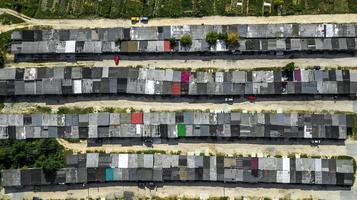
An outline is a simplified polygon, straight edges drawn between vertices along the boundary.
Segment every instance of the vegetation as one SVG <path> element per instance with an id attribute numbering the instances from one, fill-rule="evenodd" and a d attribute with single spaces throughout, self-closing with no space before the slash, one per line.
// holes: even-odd
<path id="1" fill-rule="evenodd" d="M 84 107 L 86 108 L 78 107 L 77 106 L 71 107 L 62 106 L 58 108 L 57 114 L 85 114 L 92 113 L 94 112 L 94 108 L 92 107 Z"/>
<path id="2" fill-rule="evenodd" d="M 275 6 L 280 6 L 284 5 L 284 0 L 274 0 L 273 3 Z"/>
<path id="3" fill-rule="evenodd" d="M 6 57 L 6 53 L 7 49 L 9 49 L 11 45 L 11 33 L 13 32 L 5 32 L 0 34 L 0 68 L 3 68 L 5 65 Z"/>
<path id="4" fill-rule="evenodd" d="M 295 63 L 293 62 L 291 62 L 289 63 L 283 67 L 283 71 L 287 72 L 291 72 L 294 71 L 295 67 Z"/>
<path id="5" fill-rule="evenodd" d="M 192 39 L 190 35 L 186 34 L 182 36 L 180 40 L 181 44 L 182 45 L 186 47 L 192 45 Z"/>
<path id="6" fill-rule="evenodd" d="M 226 0 L 167 0 L 163 1 L 157 0 L 104 0 L 100 1 L 86 0 L 61 0 L 60 2 L 51 0 L 0 0 L 0 7 L 10 8 L 35 18 L 77 18 L 94 17 L 117 18 L 129 18 L 133 16 L 147 16 L 151 18 L 156 17 L 197 17 L 213 15 L 234 16 L 240 15 L 247 16 L 278 15 L 276 9 L 266 12 L 262 9 L 264 0 L 244 0 L 242 6 L 236 6 L 236 1 Z M 306 14 L 357 13 L 357 0 L 326 0 L 322 1 L 316 0 L 274 0 L 272 3 L 274 8 L 279 6 L 282 7 L 282 14 L 287 15 Z"/>
<path id="7" fill-rule="evenodd" d="M 233 49 L 237 47 L 239 38 L 240 37 L 238 33 L 236 32 L 229 32 L 228 34 L 227 32 L 226 44 L 229 49 Z"/>
<path id="8" fill-rule="evenodd" d="M 213 46 L 211 45 L 215 45 L 218 39 L 218 33 L 216 32 L 209 32 L 206 36 L 206 41 L 209 45 Z"/>
<path id="9" fill-rule="evenodd" d="M 76 138 L 68 138 L 64 140 L 68 141 L 66 142 L 73 143 L 80 143 L 80 139 Z"/>
<path id="10" fill-rule="evenodd" d="M 172 37 L 173 38 L 170 38 L 169 42 L 170 40 L 170 48 L 173 49 L 177 46 L 177 39 Z"/>
<path id="11" fill-rule="evenodd" d="M 0 141 L 0 169 L 21 168 L 25 168 L 36 167 L 43 168 L 47 172 L 53 172 L 59 168 L 64 167 L 65 161 L 65 151 L 63 147 L 54 139 L 38 139 L 34 140 L 6 140 Z"/>
<path id="12" fill-rule="evenodd" d="M 201 198 L 194 198 L 184 197 L 172 196 L 162 197 L 154 196 L 151 198 L 149 199 L 156 200 L 198 200 Z"/>
<path id="13" fill-rule="evenodd" d="M 36 106 L 36 107 L 29 110 L 29 113 L 46 113 L 48 114 L 52 112 L 52 111 L 51 107 L 45 106 Z"/>
<path id="14" fill-rule="evenodd" d="M 3 14 L 1 14 L 0 17 L 0 24 L 4 25 L 8 25 L 21 23 L 25 22 L 23 20 L 12 15 L 5 13 Z"/>
<path id="15" fill-rule="evenodd" d="M 1 99 L 0 104 L 0 112 L 4 109 L 5 105 L 3 101 Z"/>
<path id="16" fill-rule="evenodd" d="M 352 128 L 352 139 L 357 140 L 357 125 L 355 122 L 354 125 Z M 354 114 L 353 117 L 353 121 L 356 122 L 357 122 L 357 114 Z"/>

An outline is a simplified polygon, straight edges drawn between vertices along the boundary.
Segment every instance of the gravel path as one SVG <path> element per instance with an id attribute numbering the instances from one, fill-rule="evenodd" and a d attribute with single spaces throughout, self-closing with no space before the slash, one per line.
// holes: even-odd
<path id="1" fill-rule="evenodd" d="M 352 23 L 357 22 L 357 14 L 346 14 L 324 15 L 307 15 L 285 16 L 257 17 L 234 17 L 214 16 L 198 18 L 174 18 L 176 19 L 166 18 L 150 19 L 147 24 L 140 23 L 133 25 L 130 20 L 124 19 L 35 19 L 16 12 L 16 11 L 8 9 L 0 8 L 0 12 L 5 12 L 23 19 L 27 24 L 32 25 L 51 26 L 54 28 L 62 29 L 67 28 L 92 28 L 119 27 L 142 26 L 152 26 L 175 25 L 183 25 L 190 24 L 194 25 L 207 24 L 258 24 L 293 23 Z M 10 30 L 18 26 L 3 26 L 0 31 Z"/>
<path id="2" fill-rule="evenodd" d="M 120 60 L 120 66 L 135 66 L 140 65 L 146 67 L 173 68 L 190 68 L 194 69 L 201 68 L 215 68 L 228 70 L 229 69 L 241 69 L 264 68 L 282 67 L 291 62 L 294 62 L 297 67 L 304 68 L 318 65 L 324 68 L 335 68 L 342 67 L 357 68 L 357 59 L 354 57 L 347 57 L 343 58 L 314 58 L 292 59 L 255 59 L 235 60 L 223 59 L 201 60 L 149 60 Z M 72 66 L 92 66 L 101 67 L 106 66 L 113 67 L 117 67 L 113 60 L 104 60 L 102 61 L 79 61 L 74 63 L 68 62 L 23 62 L 17 63 L 9 62 L 5 67 L 16 67 L 20 68 L 31 67 L 49 67 Z"/>

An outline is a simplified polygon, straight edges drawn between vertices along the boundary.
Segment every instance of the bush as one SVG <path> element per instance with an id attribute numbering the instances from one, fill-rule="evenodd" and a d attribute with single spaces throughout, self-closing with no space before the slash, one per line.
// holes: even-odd
<path id="1" fill-rule="evenodd" d="M 0 49 L 0 68 L 4 68 L 5 64 L 5 56 L 4 51 L 3 53 Z"/>
<path id="2" fill-rule="evenodd" d="M 210 45 L 215 45 L 218 39 L 218 33 L 216 32 L 209 32 L 206 36 L 206 42 Z"/>
<path id="3" fill-rule="evenodd" d="M 236 32 L 229 32 L 228 34 L 227 32 L 226 42 L 226 46 L 227 44 L 228 48 L 233 49 L 237 47 L 239 38 L 240 38 L 239 34 Z"/>
<path id="4" fill-rule="evenodd" d="M 92 107 L 80 108 L 82 107 L 68 107 L 62 106 L 58 108 L 57 114 L 85 114 L 92 113 L 94 112 L 94 108 Z"/>
<path id="5" fill-rule="evenodd" d="M 219 40 L 223 40 L 226 41 L 227 39 L 227 33 L 218 33 L 218 38 Z"/>
<path id="6" fill-rule="evenodd" d="M 31 113 L 51 113 L 52 111 L 52 109 L 50 107 L 46 106 L 36 106 L 36 108 L 32 110 L 31 109 Z"/>
<path id="7" fill-rule="evenodd" d="M 170 48 L 173 49 L 177 46 L 177 42 L 176 38 L 170 38 L 169 42 L 170 40 Z"/>
<path id="8" fill-rule="evenodd" d="M 283 67 L 283 71 L 288 72 L 292 72 L 295 68 L 295 64 L 296 63 L 292 62 L 290 63 L 289 63 Z"/>
<path id="9" fill-rule="evenodd" d="M 186 46 L 190 46 L 192 43 L 192 39 L 190 35 L 186 34 L 183 36 L 182 36 L 180 40 L 181 44 L 181 45 Z"/>

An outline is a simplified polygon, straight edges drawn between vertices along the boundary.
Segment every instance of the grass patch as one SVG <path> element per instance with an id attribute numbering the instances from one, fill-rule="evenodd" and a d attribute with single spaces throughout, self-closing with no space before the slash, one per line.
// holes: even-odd
<path id="1" fill-rule="evenodd" d="M 8 25 L 21 23 L 26 22 L 21 19 L 9 14 L 5 13 L 3 14 L 1 14 L 0 17 L 0 24 L 4 25 Z"/>
<path id="2" fill-rule="evenodd" d="M 73 107 L 71 107 L 62 106 L 58 108 L 57 114 L 87 114 L 92 113 L 94 112 L 94 108 L 92 107 L 87 107 L 83 108 L 75 106 Z"/>
<path id="3" fill-rule="evenodd" d="M 68 138 L 64 140 L 68 141 L 66 142 L 73 143 L 80 143 L 80 139 L 74 138 Z"/>
<path id="4" fill-rule="evenodd" d="M 52 112 L 52 111 L 51 107 L 45 106 L 36 106 L 36 107 L 29 109 L 29 113 L 41 113 L 48 114 Z"/>
<path id="5" fill-rule="evenodd" d="M 56 1 L 48 0 L 46 6 L 42 7 L 40 0 L 0 0 L 0 7 L 9 8 L 15 10 L 31 17 L 40 18 L 91 18 L 95 17 L 114 18 L 129 18 L 135 16 L 147 16 L 151 18 L 158 17 L 168 17 L 172 18 L 183 17 L 197 17 L 217 15 L 230 16 L 236 16 L 243 15 L 250 16 L 277 15 L 278 6 L 273 3 L 271 13 L 269 8 L 262 9 L 264 0 L 248 0 L 243 0 L 243 6 L 237 6 L 237 0 L 125 0 L 104 0 L 100 1 L 86 0 L 60 0 L 59 3 L 55 4 Z M 357 0 L 284 0 L 282 7 L 282 15 L 312 14 L 325 14 L 348 13 L 357 13 Z"/>

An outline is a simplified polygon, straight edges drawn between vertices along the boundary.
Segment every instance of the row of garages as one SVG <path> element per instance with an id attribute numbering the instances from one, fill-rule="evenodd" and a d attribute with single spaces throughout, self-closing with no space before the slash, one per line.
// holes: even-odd
<path id="1" fill-rule="evenodd" d="M 59 95 L 88 94 L 115 94 L 124 93 L 129 94 L 162 95 L 171 95 L 175 96 L 184 95 L 266 95 L 289 94 L 295 95 L 300 94 L 357 94 L 357 73 L 353 71 L 343 70 L 329 70 L 325 71 L 315 70 L 296 70 L 288 72 L 280 71 L 253 71 L 207 72 L 195 72 L 184 70 L 181 71 L 169 69 L 164 70 L 158 69 L 136 68 L 108 67 L 89 68 L 69 67 L 57 67 L 53 68 L 12 68 L 0 70 L 0 96 L 7 96 L 32 95 L 44 95 L 48 94 Z"/>
<path id="2" fill-rule="evenodd" d="M 64 138 L 68 139 L 123 138 L 171 138 L 169 139 L 200 137 L 205 138 L 209 137 L 226 138 L 302 138 L 309 139 L 313 138 L 328 139 L 346 139 L 354 124 L 353 116 L 342 114 L 310 114 L 288 113 L 265 113 L 217 112 L 200 112 L 152 112 L 110 113 L 70 114 L 4 114 L 0 115 L 0 139 L 16 139 L 20 140 L 38 138 Z"/>
<path id="3" fill-rule="evenodd" d="M 171 38 L 175 38 L 179 39 L 184 35 L 188 34 L 195 40 L 205 40 L 207 34 L 210 32 L 226 33 L 227 32 L 236 32 L 243 38 L 308 38 L 357 37 L 357 24 L 234 24 L 232 25 L 194 25 L 172 26 L 144 27 L 118 28 L 83 29 L 55 30 L 57 29 L 43 30 L 31 30 L 17 31 L 12 34 L 11 39 L 17 41 L 22 41 L 26 42 L 31 41 L 66 41 L 70 40 L 79 41 L 107 41 L 130 40 L 149 40 L 153 41 L 162 40 L 167 40 Z"/>
<path id="4" fill-rule="evenodd" d="M 73 155 L 67 158 L 67 168 L 58 170 L 53 174 L 45 176 L 44 170 L 38 169 L 14 169 L 2 171 L 2 185 L 5 187 L 16 187 L 40 185 L 61 184 L 101 183 L 119 181 L 131 181 L 178 182 L 197 181 L 235 183 L 243 182 L 248 183 L 270 183 L 293 184 L 306 184 L 352 186 L 354 178 L 353 160 L 341 159 L 297 158 L 245 157 L 186 156 L 182 155 L 142 154 L 107 154 L 89 153 L 91 154 Z"/>
<path id="5" fill-rule="evenodd" d="M 171 45 L 170 40 L 159 40 L 155 41 L 141 40 L 121 41 L 117 43 L 113 41 L 80 41 L 70 40 L 68 41 L 43 41 L 21 42 L 13 42 L 11 46 L 11 52 L 14 54 L 97 54 L 113 53 L 117 52 L 124 53 L 158 53 L 181 52 L 226 52 L 230 50 L 223 40 L 218 40 L 216 44 L 211 46 L 204 40 L 192 40 L 192 45 L 183 45 L 178 40 L 176 45 Z M 283 39 L 245 39 L 239 40 L 238 44 L 234 49 L 243 52 L 251 52 L 302 51 L 341 51 L 345 52 L 350 51 L 352 52 L 357 50 L 357 38 L 306 38 L 302 39 L 298 38 L 285 38 Z"/>

